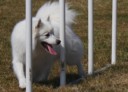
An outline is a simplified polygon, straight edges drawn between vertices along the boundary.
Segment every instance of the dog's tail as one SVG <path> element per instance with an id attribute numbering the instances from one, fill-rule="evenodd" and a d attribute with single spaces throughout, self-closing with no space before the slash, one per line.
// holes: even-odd
<path id="1" fill-rule="evenodd" d="M 60 20 L 60 9 L 59 2 L 52 2 L 54 3 L 49 2 L 47 3 L 41 7 L 38 11 L 36 15 L 36 17 L 41 18 L 44 20 L 50 19 L 48 20 L 53 24 L 51 25 L 58 26 L 59 28 Z M 70 9 L 68 4 L 66 4 L 65 9 L 66 21 L 66 25 L 70 25 L 74 23 L 74 20 L 77 14 L 76 13 L 74 10 Z"/>

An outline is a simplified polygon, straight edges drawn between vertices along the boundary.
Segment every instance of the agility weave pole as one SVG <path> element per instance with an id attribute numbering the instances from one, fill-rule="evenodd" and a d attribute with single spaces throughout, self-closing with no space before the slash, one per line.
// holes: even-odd
<path id="1" fill-rule="evenodd" d="M 88 74 L 91 75 L 93 74 L 93 64 L 94 66 L 93 61 L 94 63 L 93 58 L 93 0 L 88 0 Z"/>
<path id="2" fill-rule="evenodd" d="M 26 92 L 32 92 L 32 1 L 30 0 L 26 0 Z"/>
<path id="3" fill-rule="evenodd" d="M 111 60 L 111 64 L 116 64 L 116 42 L 117 36 L 116 38 L 117 32 L 117 0 L 113 0 L 112 3 L 112 49 Z"/>
<path id="4" fill-rule="evenodd" d="M 27 60 L 26 65 L 26 92 L 32 92 L 32 66 L 31 68 L 32 62 L 31 64 L 32 58 L 32 32 L 31 34 L 32 26 L 32 15 L 31 11 L 32 7 L 31 8 L 32 4 L 31 0 L 26 0 L 26 26 L 27 32 L 26 36 L 27 34 L 26 45 L 26 62 Z M 110 64 L 105 67 L 102 68 L 94 72 L 93 65 L 94 65 L 93 62 L 94 62 L 93 59 L 93 0 L 88 0 L 88 75 L 96 74 L 97 73 L 101 72 L 105 70 L 112 65 L 110 65 Z M 66 76 L 65 59 L 65 36 L 64 38 L 65 31 L 64 33 L 65 27 L 65 0 L 59 0 L 60 2 L 60 22 L 61 20 L 60 27 L 60 31 L 61 47 L 61 65 L 60 82 L 60 86 L 64 86 L 66 83 Z M 111 63 L 114 64 L 116 63 L 116 38 L 117 22 L 116 24 L 117 20 L 117 0 L 113 0 L 112 15 L 113 15 L 112 20 L 112 58 L 111 56 L 112 60 Z"/>
<path id="5" fill-rule="evenodd" d="M 27 34 L 26 38 L 27 36 L 26 41 L 26 92 L 32 92 L 32 1 L 30 0 L 26 0 L 26 31 L 27 29 L 26 36 Z M 60 3 L 60 22 L 61 20 L 60 27 L 60 31 L 61 47 L 61 69 L 60 73 L 61 71 L 60 76 L 60 86 L 64 86 L 66 83 L 66 73 L 65 69 L 66 71 L 65 64 L 65 34 L 64 36 L 65 32 L 64 33 L 65 29 L 65 0 L 61 0 L 59 1 Z"/>
<path id="6" fill-rule="evenodd" d="M 117 0 L 113 0 L 112 3 L 112 44 L 111 59 L 111 64 L 108 64 L 104 67 L 98 70 L 94 71 L 94 67 L 93 54 L 93 0 L 88 0 L 88 74 L 89 76 L 92 75 L 99 73 L 105 70 L 115 64 L 116 64 L 116 41 L 117 37 L 116 39 L 117 27 Z"/>
<path id="7" fill-rule="evenodd" d="M 60 71 L 61 69 L 60 74 L 60 86 L 64 86 L 66 83 L 66 68 L 65 55 L 65 0 L 59 0 L 60 8 L 60 33 L 61 47 L 61 52 L 59 53 L 61 53 L 60 57 L 61 61 L 61 68 Z"/>
<path id="8" fill-rule="evenodd" d="M 94 30 L 93 25 L 93 20 L 94 22 L 93 17 L 93 2 L 94 4 L 93 0 L 88 0 L 88 73 L 86 77 L 99 74 L 100 73 L 101 73 L 113 65 L 116 64 L 116 41 L 117 25 L 117 0 L 113 0 L 112 5 L 112 49 L 111 53 L 112 51 L 111 56 L 111 64 L 105 64 L 107 65 L 103 67 L 95 71 L 94 72 L 94 67 L 93 52 L 94 52 L 93 49 L 94 48 L 93 45 L 93 28 Z M 68 84 L 72 84 L 80 82 L 80 81 L 84 79 L 82 78 L 79 79 L 74 81 Z"/>

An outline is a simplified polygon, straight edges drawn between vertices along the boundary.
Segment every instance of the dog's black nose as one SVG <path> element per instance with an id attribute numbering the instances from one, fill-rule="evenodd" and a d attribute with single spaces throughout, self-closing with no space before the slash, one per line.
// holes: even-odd
<path id="1" fill-rule="evenodd" d="M 56 41 L 57 45 L 58 45 L 62 42 L 59 40 Z"/>

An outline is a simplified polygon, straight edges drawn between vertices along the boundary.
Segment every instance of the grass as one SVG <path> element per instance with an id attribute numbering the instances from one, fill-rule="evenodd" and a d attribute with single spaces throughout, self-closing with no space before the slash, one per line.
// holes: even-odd
<path id="1" fill-rule="evenodd" d="M 128 90 L 128 36 L 128 10 L 127 12 L 128 6 L 128 0 L 118 0 L 118 19 L 117 48 L 117 64 L 108 69 L 102 73 L 95 76 L 89 77 L 84 81 L 80 83 L 72 85 L 68 85 L 65 87 L 61 87 L 63 88 L 58 87 L 59 83 L 59 67 L 58 63 L 55 63 L 49 78 L 49 80 L 47 83 L 37 84 L 33 84 L 33 92 L 127 92 Z M 11 55 L 10 36 L 13 28 L 16 23 L 20 20 L 24 19 L 25 15 L 25 4 L 24 0 L 0 0 L 0 92 L 24 92 L 18 88 L 18 83 L 13 73 L 11 66 Z M 111 12 L 112 0 L 94 0 L 94 58 L 95 64 L 94 66 L 95 70 L 98 69 L 111 62 Z M 83 42 L 85 51 L 83 61 L 84 69 L 87 73 L 87 53 L 88 49 L 87 44 L 87 18 L 88 20 L 87 13 L 87 0 L 67 0 L 71 5 L 72 8 L 76 10 L 80 14 L 77 18 L 76 20 L 76 24 L 74 24 L 74 31 L 79 35 Z M 76 79 L 77 75 L 76 77 L 77 72 L 76 67 L 67 67 L 68 80 L 66 81 L 70 81 Z M 33 0 L 33 16 L 35 15 L 40 6 L 44 4 L 47 0 Z"/>

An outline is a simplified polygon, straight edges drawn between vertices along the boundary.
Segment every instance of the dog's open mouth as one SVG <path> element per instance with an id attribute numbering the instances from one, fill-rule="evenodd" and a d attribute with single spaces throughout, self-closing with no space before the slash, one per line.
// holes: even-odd
<path id="1" fill-rule="evenodd" d="M 41 42 L 41 43 L 45 50 L 51 54 L 52 55 L 57 55 L 57 52 L 53 49 L 52 45 L 49 44 L 45 42 Z"/>

